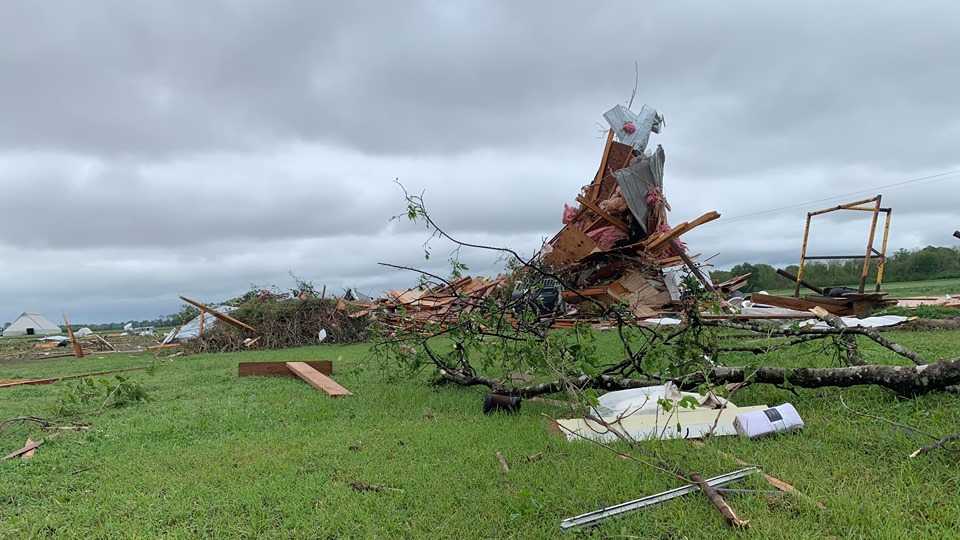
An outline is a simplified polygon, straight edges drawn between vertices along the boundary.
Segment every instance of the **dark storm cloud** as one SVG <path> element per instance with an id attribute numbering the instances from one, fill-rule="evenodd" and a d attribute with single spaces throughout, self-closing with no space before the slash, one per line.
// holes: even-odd
<path id="1" fill-rule="evenodd" d="M 225 298 L 253 283 L 283 282 L 289 269 L 331 286 L 396 287 L 413 279 L 375 266 L 376 260 L 422 262 L 422 229 L 388 219 L 404 209 L 394 177 L 425 197 L 438 220 L 458 235 L 531 250 L 558 227 L 560 210 L 593 175 L 599 157 L 603 110 L 628 98 L 639 64 L 638 100 L 665 112 L 667 127 L 655 140 L 667 149 L 666 190 L 678 222 L 717 208 L 729 219 L 849 192 L 960 167 L 955 150 L 960 131 L 960 76 L 953 57 L 960 46 L 960 9 L 950 2 L 924 2 L 903 6 L 856 3 L 602 3 L 430 2 L 350 4 L 232 1 L 198 3 L 108 1 L 93 3 L 5 2 L 0 7 L 0 227 L 0 310 L 62 309 L 101 318 L 151 316 L 175 307 L 175 291 Z M 793 263 L 806 205 L 774 213 L 714 223 L 689 235 L 690 247 L 724 266 L 745 260 Z M 955 177 L 938 183 L 914 184 L 885 191 L 885 203 L 895 207 L 892 247 L 940 244 L 960 219 L 950 196 L 960 184 Z M 862 242 L 850 223 L 830 219 L 822 223 L 822 249 L 844 249 Z M 494 256 L 469 254 L 475 272 L 496 272 Z"/>

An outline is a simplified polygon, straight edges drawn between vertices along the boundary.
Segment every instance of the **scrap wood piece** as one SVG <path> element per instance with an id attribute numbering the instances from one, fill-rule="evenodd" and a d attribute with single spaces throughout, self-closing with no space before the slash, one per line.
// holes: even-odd
<path id="1" fill-rule="evenodd" d="M 687 484 L 683 486 L 659 493 L 587 513 L 561 521 L 561 529 L 565 530 L 575 527 L 594 525 L 605 519 L 658 504 L 698 491 L 700 487 L 695 484 Z M 750 467 L 704 480 L 706 484 L 712 487 L 719 487 L 744 478 L 758 471 L 757 467 Z"/>
<path id="2" fill-rule="evenodd" d="M 560 266 L 581 260 L 594 251 L 597 246 L 595 242 L 581 230 L 575 227 L 567 226 L 556 237 L 555 241 L 551 243 L 552 249 L 545 257 L 546 262 L 558 266 Z"/>
<path id="3" fill-rule="evenodd" d="M 626 233 L 629 233 L 630 227 L 626 223 L 605 211 L 596 204 L 579 195 L 576 199 L 579 203 L 586 207 L 594 213 L 615 227 Z"/>
<path id="4" fill-rule="evenodd" d="M 33 440 L 28 437 L 25 443 L 25 447 L 30 447 L 28 446 L 34 445 L 31 449 L 21 455 L 21 460 L 29 460 L 35 455 L 37 446 Z"/>
<path id="5" fill-rule="evenodd" d="M 273 376 L 294 378 L 298 377 L 287 366 L 287 362 L 238 362 L 238 377 L 261 376 Z M 333 371 L 333 366 L 331 361 L 327 360 L 305 362 L 308 366 L 325 375 L 332 375 Z"/>
<path id="6" fill-rule="evenodd" d="M 287 368 L 303 380 L 315 388 L 324 392 L 333 397 L 350 396 L 352 393 L 332 379 L 315 369 L 305 362 L 285 362 Z"/>
<path id="7" fill-rule="evenodd" d="M 26 385 L 42 385 L 55 383 L 64 380 L 68 380 L 123 372 L 143 370 L 149 369 L 147 365 L 142 367 L 137 367 L 120 369 L 74 375 L 53 378 L 39 379 L 31 379 L 8 383 L 0 384 L 0 388 L 5 388 Z"/>
<path id="8" fill-rule="evenodd" d="M 816 301 L 791 297 L 770 295 L 759 293 L 751 293 L 751 300 L 755 303 L 796 310 L 799 311 L 808 311 L 818 306 L 833 314 L 842 316 L 852 314 L 852 309 L 851 303 L 847 301 L 835 302 L 830 302 L 818 300 Z"/>
<path id="9" fill-rule="evenodd" d="M 698 474 L 695 473 L 690 475 L 690 479 L 694 481 L 700 489 L 713 505 L 724 517 L 729 525 L 735 528 L 749 528 L 749 521 L 739 518 L 720 493 Z"/>
<path id="10" fill-rule="evenodd" d="M 98 334 L 93 334 L 94 337 L 104 344 L 112 351 L 117 351 L 116 347 L 114 345 Z"/>
<path id="11" fill-rule="evenodd" d="M 34 450 L 45 442 L 41 440 L 35 442 L 28 439 L 28 442 L 21 448 L 12 452 L 2 459 L 7 460 L 21 456 L 29 452 Z"/>
<path id="12" fill-rule="evenodd" d="M 822 296 L 826 295 L 825 291 L 821 288 L 815 286 L 804 280 L 800 279 L 795 275 L 785 270 L 777 268 L 775 271 L 779 275 L 785 278 L 794 284 L 798 283 L 802 286 Z"/>
<path id="13" fill-rule="evenodd" d="M 673 240 L 699 226 L 719 218 L 721 215 L 715 211 L 711 211 L 702 215 L 691 221 L 681 223 L 667 232 L 662 234 L 645 244 L 645 248 L 649 251 L 653 251 L 667 242 Z"/>
<path id="14" fill-rule="evenodd" d="M 257 334 L 257 330 L 253 327 L 226 314 L 220 312 L 200 302 L 182 296 L 178 297 L 185 302 L 194 306 L 203 312 L 205 311 L 216 318 L 226 323 Z"/>
<path id="15" fill-rule="evenodd" d="M 507 474 L 510 472 L 510 468 L 505 458 L 502 453 L 498 450 L 496 452 L 496 456 L 503 474 Z"/>
<path id="16" fill-rule="evenodd" d="M 83 350 L 74 333 L 67 317 L 66 313 L 64 313 L 64 320 L 68 335 L 70 341 L 74 352 L 74 356 L 78 358 L 84 357 Z"/>
<path id="17" fill-rule="evenodd" d="M 820 510 L 826 510 L 826 506 L 821 502 L 813 498 L 798 490 L 795 486 L 760 469 L 762 475 L 767 483 L 776 489 L 782 492 L 797 496 L 814 503 Z M 741 459 L 736 456 L 715 448 L 711 448 L 716 452 L 742 466 L 755 466 Z M 697 447 L 703 448 L 707 446 L 702 440 L 691 440 L 692 444 Z"/>
<path id="18" fill-rule="evenodd" d="M 747 273 L 742 275 L 734 277 L 720 283 L 716 284 L 716 288 L 720 291 L 727 294 L 734 292 L 746 285 L 753 273 Z M 678 257 L 678 259 L 683 260 Z"/>
<path id="19" fill-rule="evenodd" d="M 689 222 L 682 222 L 668 231 L 655 235 L 648 239 L 643 245 L 646 250 L 651 252 L 663 245 L 668 241 L 673 239 L 679 236 L 685 232 L 689 226 Z"/>

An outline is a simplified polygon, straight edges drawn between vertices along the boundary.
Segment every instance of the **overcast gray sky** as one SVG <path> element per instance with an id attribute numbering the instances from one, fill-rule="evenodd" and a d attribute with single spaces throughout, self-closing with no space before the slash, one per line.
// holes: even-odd
<path id="1" fill-rule="evenodd" d="M 715 208 L 725 216 L 685 237 L 692 250 L 712 256 L 721 268 L 745 260 L 785 265 L 797 259 L 804 211 L 837 203 L 799 204 L 855 191 L 872 196 L 874 187 L 960 168 L 960 5 L 955 2 L 617 2 L 196 2 L 42 2 L 9 0 L 0 4 L 0 324 L 28 309 L 88 322 L 150 318 L 178 310 L 178 293 L 215 301 L 242 293 L 252 284 L 289 286 L 288 271 L 336 290 L 350 285 L 372 293 L 413 283 L 416 276 L 378 267 L 377 261 L 423 265 L 423 230 L 388 221 L 404 207 L 394 177 L 425 196 L 437 219 L 461 237 L 532 251 L 560 226 L 561 209 L 594 174 L 602 147 L 602 112 L 630 98 L 636 60 L 641 68 L 637 100 L 663 112 L 667 127 L 654 140 L 666 149 L 665 186 L 674 224 Z M 879 191 L 893 208 L 892 249 L 956 244 L 950 233 L 960 227 L 960 174 Z M 860 251 L 867 223 L 825 220 L 814 231 L 813 250 Z M 473 273 L 494 274 L 500 265 L 488 254 L 464 253 Z M 441 266 L 448 248 L 439 243 L 429 267 Z M 787 205 L 781 212 L 751 215 Z"/>

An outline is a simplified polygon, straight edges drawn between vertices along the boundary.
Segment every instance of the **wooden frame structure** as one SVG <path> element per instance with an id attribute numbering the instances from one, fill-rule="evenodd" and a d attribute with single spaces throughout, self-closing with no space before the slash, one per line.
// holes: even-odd
<path id="1" fill-rule="evenodd" d="M 877 273 L 875 291 L 879 292 L 883 280 L 892 209 L 881 207 L 882 194 L 875 197 L 807 213 L 804 229 L 799 266 L 797 273 L 794 294 L 798 299 L 802 283 L 806 260 L 838 260 L 863 259 L 863 264 L 858 289 L 861 294 L 865 292 L 866 282 L 869 275 L 871 262 L 874 258 L 878 260 Z M 825 255 L 811 256 L 807 255 L 808 240 L 812 218 L 815 216 L 844 210 L 849 211 L 871 212 L 871 223 L 868 233 L 865 255 Z M 881 247 L 879 251 L 874 248 L 877 224 L 881 213 L 885 215 Z"/>

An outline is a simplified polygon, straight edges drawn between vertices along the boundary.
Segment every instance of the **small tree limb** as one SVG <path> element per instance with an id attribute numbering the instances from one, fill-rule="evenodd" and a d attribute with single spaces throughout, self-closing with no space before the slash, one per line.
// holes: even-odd
<path id="1" fill-rule="evenodd" d="M 848 333 L 844 332 L 838 337 L 841 343 L 846 352 L 847 361 L 848 365 L 864 365 L 866 364 L 858 349 L 856 337 Z M 830 326 L 841 331 L 847 330 L 847 325 L 843 322 L 841 318 L 828 312 L 821 307 L 817 306 L 810 310 L 813 314 Z"/>
<path id="2" fill-rule="evenodd" d="M 690 479 L 697 484 L 700 489 L 713 505 L 723 516 L 729 525 L 735 528 L 749 528 L 749 521 L 740 519 L 719 492 L 704 481 L 704 479 L 698 474 L 695 473 L 690 475 Z"/>

